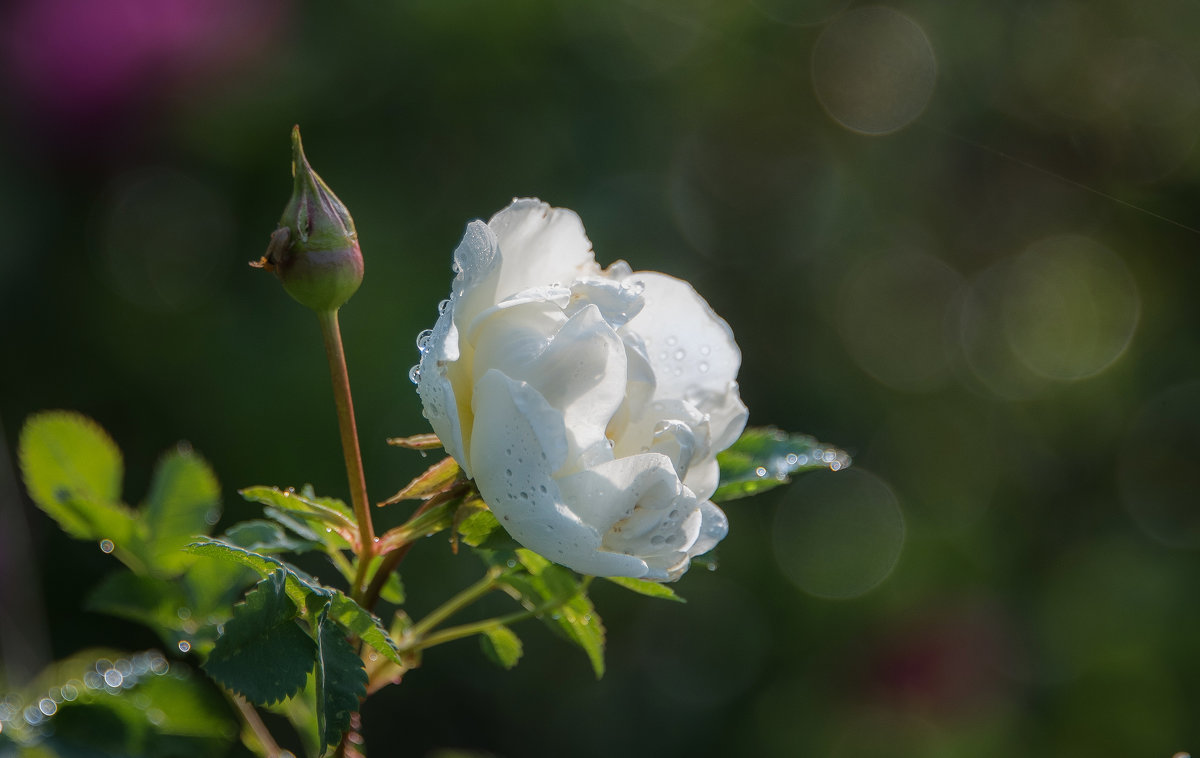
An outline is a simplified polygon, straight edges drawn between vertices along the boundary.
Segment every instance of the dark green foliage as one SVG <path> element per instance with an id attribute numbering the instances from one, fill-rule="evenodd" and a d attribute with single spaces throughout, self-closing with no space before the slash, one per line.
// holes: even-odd
<path id="1" fill-rule="evenodd" d="M 331 602 L 317 614 L 315 629 L 317 648 L 315 679 L 318 729 L 325 746 L 336 745 L 349 727 L 351 716 L 358 711 L 361 701 L 366 695 L 367 675 L 357 654 L 346 638 L 344 630 L 331 616 Z"/>
<path id="2" fill-rule="evenodd" d="M 312 639 L 296 622 L 298 608 L 286 593 L 286 571 L 274 571 L 248 593 L 244 601 L 234 606 L 232 619 L 227 622 L 204 667 L 207 673 L 226 688 L 259 705 L 268 705 L 293 695 L 303 687 L 306 677 L 313 667 L 317 651 Z"/>

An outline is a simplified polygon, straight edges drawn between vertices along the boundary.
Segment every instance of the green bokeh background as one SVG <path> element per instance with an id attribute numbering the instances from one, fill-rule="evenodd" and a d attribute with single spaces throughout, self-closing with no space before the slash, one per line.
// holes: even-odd
<path id="1" fill-rule="evenodd" d="M 385 437 L 427 431 L 407 372 L 450 284 L 450 255 L 466 223 L 529 194 L 579 212 L 603 264 L 619 259 L 688 279 L 732 325 L 744 354 L 740 382 L 752 422 L 816 434 L 855 455 L 851 471 L 810 475 L 794 486 L 734 504 L 716 573 L 695 569 L 677 586 L 688 605 L 660 604 L 601 586 L 594 595 L 609 630 L 609 674 L 597 684 L 583 655 L 538 628 L 526 628 L 526 657 L 512 673 L 494 670 L 471 641 L 438 648 L 402 684 L 373 698 L 364 709 L 365 736 L 375 754 L 422 756 L 449 746 L 508 756 L 1163 756 L 1200 747 L 1200 603 L 1200 374 L 1196 198 L 1200 197 L 1200 4 L 1183 0 L 890 2 L 886 9 L 835 0 L 553 0 L 231 4 L 196 0 L 209 30 L 138 57 L 133 16 L 113 12 L 85 46 L 69 45 L 70 14 L 30 22 L 32 2 L 6 10 L 0 194 L 0 415 L 10 470 L 2 472 L 4 664 L 10 683 L 90 644 L 138 650 L 155 643 L 150 633 L 79 609 L 88 591 L 115 562 L 93 547 L 70 543 L 28 500 L 12 478 L 13 449 L 22 418 L 42 408 L 76 408 L 103 423 L 126 452 L 127 500 L 140 501 L 157 455 L 182 438 L 210 459 L 225 487 L 226 523 L 253 515 L 236 487 L 312 483 L 321 494 L 347 494 L 317 323 L 269 277 L 245 266 L 260 255 L 290 190 L 288 130 L 299 122 L 311 162 L 353 211 L 366 259 L 366 281 L 341 314 L 372 498 L 387 497 L 429 462 L 382 444 Z M 478 577 L 478 565 L 436 541 L 420 544 L 404 565 L 414 616 Z M 125 67 L 107 90 L 83 76 L 119 58 Z"/>

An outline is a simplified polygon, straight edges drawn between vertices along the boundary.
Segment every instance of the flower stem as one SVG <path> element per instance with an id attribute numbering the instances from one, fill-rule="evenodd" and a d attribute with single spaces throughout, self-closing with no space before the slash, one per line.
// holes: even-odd
<path id="1" fill-rule="evenodd" d="M 252 705 L 241 696 L 228 693 L 236 706 L 247 726 L 261 745 L 266 754 L 267 758 L 276 758 L 285 754 L 276 742 L 259 715 Z"/>
<path id="2" fill-rule="evenodd" d="M 419 641 L 423 639 L 431 630 L 451 616 L 466 607 L 497 587 L 497 580 L 501 573 L 501 569 L 492 567 L 482 579 L 451 598 L 420 621 L 413 625 L 405 635 L 406 639 Z"/>
<path id="3" fill-rule="evenodd" d="M 345 464 L 351 492 L 351 497 L 359 531 L 359 550 L 357 571 L 351 591 L 355 599 L 361 599 L 368 567 L 375 550 L 373 526 L 369 506 L 349 380 L 336 309 L 318 312 L 326 354 L 329 364 Z"/>

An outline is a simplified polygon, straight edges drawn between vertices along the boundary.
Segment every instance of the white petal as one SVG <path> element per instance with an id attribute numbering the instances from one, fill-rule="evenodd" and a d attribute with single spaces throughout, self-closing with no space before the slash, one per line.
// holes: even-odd
<path id="1" fill-rule="evenodd" d="M 641 335 L 657 381 L 656 398 L 682 398 L 693 402 L 705 414 L 723 406 L 739 369 L 741 356 L 728 324 L 718 316 L 687 282 L 654 272 L 635 272 L 631 278 L 644 284 L 645 307 L 622 329 Z"/>
<path id="2" fill-rule="evenodd" d="M 497 237 L 487 224 L 479 220 L 468 223 L 463 237 L 453 254 L 454 268 L 457 274 L 452 284 L 451 300 L 456 322 L 462 330 L 483 310 L 497 302 L 496 292 L 502 262 Z"/>
<path id="3" fill-rule="evenodd" d="M 503 261 L 496 289 L 497 300 L 529 288 L 557 283 L 565 286 L 584 275 L 594 275 L 599 273 L 590 241 L 577 214 L 567 209 L 553 208 L 537 199 L 515 199 L 510 205 L 493 216 L 487 223 L 497 238 Z"/>
<path id="4" fill-rule="evenodd" d="M 492 369 L 475 386 L 475 432 L 472 438 L 471 458 L 475 467 L 475 481 L 485 501 L 512 537 L 531 550 L 582 573 L 605 576 L 643 576 L 647 568 L 640 558 L 600 551 L 600 533 L 576 517 L 564 502 L 557 483 L 551 476 L 561 465 L 567 451 L 562 417 L 531 386 L 515 381 Z"/>
<path id="5" fill-rule="evenodd" d="M 580 519 L 592 525 L 602 534 L 635 515 L 635 511 L 656 512 L 660 522 L 666 517 L 680 491 L 680 485 L 669 460 L 659 454 L 643 454 L 604 462 L 579 473 L 559 478 L 559 484 L 564 500 Z"/>
<path id="6" fill-rule="evenodd" d="M 550 304 L 526 303 L 495 314 L 480 324 L 476 332 L 476 366 L 496 367 L 512 379 L 527 382 L 555 408 L 562 411 L 569 446 L 568 471 L 612 458 L 611 447 L 605 433 L 609 423 L 624 397 L 627 371 L 624 344 L 594 306 L 588 306 L 563 321 L 556 331 L 546 335 L 555 318 L 564 319 L 562 312 L 552 313 Z"/>
<path id="7" fill-rule="evenodd" d="M 469 418 L 469 408 L 460 407 L 460 398 L 470 399 L 469 385 L 465 386 L 466 394 L 454 390 L 454 375 L 462 374 L 462 369 L 457 361 L 460 356 L 458 331 L 454 323 L 452 311 L 447 311 L 438 317 L 427 348 L 422 354 L 420 365 L 420 378 L 417 389 L 422 400 L 423 412 L 442 441 L 446 450 L 460 465 L 470 477 L 470 464 L 465 455 L 462 420 L 464 409 Z"/>

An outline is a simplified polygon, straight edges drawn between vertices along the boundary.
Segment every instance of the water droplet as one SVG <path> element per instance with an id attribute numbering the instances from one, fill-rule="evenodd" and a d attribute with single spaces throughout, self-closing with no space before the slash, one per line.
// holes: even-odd
<path id="1" fill-rule="evenodd" d="M 72 684 L 69 683 L 62 686 L 60 693 L 63 699 L 68 702 L 74 701 L 78 696 L 78 689 Z"/>
<path id="2" fill-rule="evenodd" d="M 39 710 L 46 716 L 53 716 L 57 710 L 57 705 L 51 698 L 43 698 L 39 701 L 38 706 Z"/>
<path id="3" fill-rule="evenodd" d="M 628 283 L 627 285 L 634 295 L 641 295 L 645 289 L 644 283 L 640 280 L 635 280 Z"/>
<path id="4" fill-rule="evenodd" d="M 102 539 L 99 544 L 101 551 L 105 553 L 112 553 L 115 548 L 114 542 L 108 539 Z"/>
<path id="5" fill-rule="evenodd" d="M 767 473 L 767 468 L 760 466 L 755 469 L 755 475 L 759 477 L 765 477 Z"/>
<path id="6" fill-rule="evenodd" d="M 668 351 L 664 350 L 659 353 L 659 359 L 663 361 L 667 360 L 668 356 Z"/>
<path id="7" fill-rule="evenodd" d="M 186 607 L 180 607 L 177 611 L 177 615 L 180 620 L 186 620 L 191 618 L 192 613 L 190 609 Z"/>
<path id="8" fill-rule="evenodd" d="M 421 353 L 426 353 L 430 348 L 433 337 L 433 329 L 426 329 L 419 333 L 416 339 L 416 345 Z"/>
<path id="9" fill-rule="evenodd" d="M 677 337 L 673 336 L 666 337 L 666 344 L 669 346 L 674 346 L 678 341 Z"/>
<path id="10" fill-rule="evenodd" d="M 205 522 L 211 526 L 215 525 L 220 519 L 220 513 L 219 509 L 214 508 L 207 511 L 205 515 Z"/>
<path id="11" fill-rule="evenodd" d="M 674 368 L 673 374 L 677 377 L 682 376 L 683 372 L 683 368 L 678 366 Z"/>
<path id="12" fill-rule="evenodd" d="M 161 725 L 165 719 L 165 713 L 161 710 L 156 708 L 152 708 L 146 711 L 146 718 L 154 725 Z"/>
<path id="13" fill-rule="evenodd" d="M 89 671 L 84 674 L 84 683 L 87 688 L 92 689 L 97 689 L 102 686 L 103 681 L 99 674 L 93 671 Z"/>
<path id="14" fill-rule="evenodd" d="M 180 640 L 178 644 L 178 648 L 181 652 L 186 653 L 190 651 L 191 647 L 190 643 L 186 640 Z"/>
<path id="15" fill-rule="evenodd" d="M 445 315 L 450 309 L 451 305 L 451 301 L 448 299 L 444 299 L 439 302 L 437 308 L 439 315 Z"/>
<path id="16" fill-rule="evenodd" d="M 510 559 L 506 561 L 506 566 L 509 568 L 515 568 L 516 564 L 516 560 Z"/>
<path id="17" fill-rule="evenodd" d="M 798 464 L 799 458 L 795 453 L 788 453 L 785 457 L 786 465 L 793 466 Z"/>
<path id="18" fill-rule="evenodd" d="M 710 346 L 706 345 L 702 345 L 699 349 L 699 351 L 702 356 L 706 356 L 710 355 L 711 351 Z"/>
<path id="19" fill-rule="evenodd" d="M 680 348 L 674 352 L 673 356 L 676 361 L 681 360 L 685 357 L 686 353 L 684 349 Z"/>
<path id="20" fill-rule="evenodd" d="M 103 675 L 104 684 L 112 688 L 117 688 L 121 686 L 124 680 L 124 676 L 121 672 L 114 668 L 107 670 Z"/>
<path id="21" fill-rule="evenodd" d="M 708 363 L 702 360 L 698 365 L 698 370 L 702 373 L 707 373 L 710 367 Z"/>

